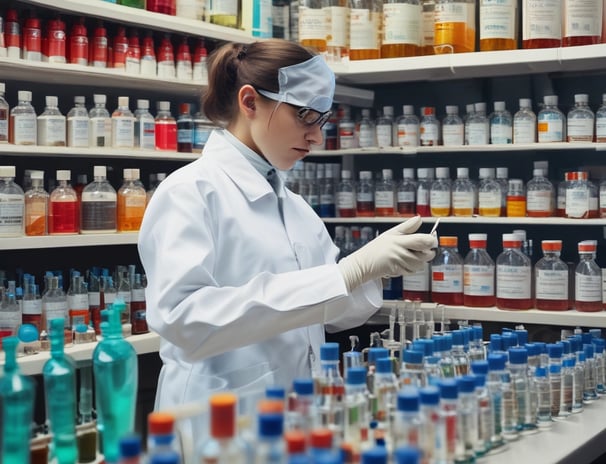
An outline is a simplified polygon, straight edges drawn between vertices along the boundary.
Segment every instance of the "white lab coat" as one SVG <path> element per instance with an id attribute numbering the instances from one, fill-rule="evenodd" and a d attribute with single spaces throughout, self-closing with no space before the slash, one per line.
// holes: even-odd
<path id="1" fill-rule="evenodd" d="M 160 355 L 164 363 L 160 376 L 156 400 L 156 410 L 194 401 L 206 401 L 209 379 L 219 376 L 226 387 L 242 396 L 262 393 L 266 385 L 281 385 L 289 390 L 295 377 L 309 377 L 319 361 L 319 347 L 324 341 L 324 330 L 337 331 L 361 325 L 380 307 L 382 300 L 380 281 L 368 282 L 349 294 L 336 262 L 338 251 L 320 218 L 300 196 L 285 188 L 283 200 L 283 221 L 279 211 L 277 195 L 267 181 L 219 130 L 211 134 L 201 158 L 175 171 L 160 184 L 147 207 L 139 237 L 138 249 L 148 282 L 146 290 L 147 320 L 150 328 L 162 337 Z"/>

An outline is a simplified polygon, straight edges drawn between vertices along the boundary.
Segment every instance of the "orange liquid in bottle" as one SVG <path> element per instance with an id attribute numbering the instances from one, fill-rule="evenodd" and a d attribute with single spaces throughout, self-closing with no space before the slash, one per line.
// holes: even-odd
<path id="1" fill-rule="evenodd" d="M 502 298 L 496 297 L 496 304 L 497 308 L 507 310 L 521 310 L 528 309 L 532 308 L 532 299 L 528 298 L 529 299 L 514 299 Z"/>
<path id="2" fill-rule="evenodd" d="M 26 218 L 25 225 L 25 234 L 28 236 L 39 236 L 46 235 L 46 221 L 44 217 L 39 217 L 31 221 L 31 218 Z"/>
<path id="3" fill-rule="evenodd" d="M 480 51 L 488 51 L 509 50 L 513 50 L 517 48 L 517 44 L 515 39 L 495 38 L 488 39 L 480 39 Z"/>
<path id="4" fill-rule="evenodd" d="M 551 217 L 552 215 L 553 214 L 549 211 L 527 211 L 527 216 L 530 217 Z"/>
<path id="5" fill-rule="evenodd" d="M 90 314 L 89 309 L 78 309 L 74 310 L 70 309 L 69 312 L 70 324 L 72 327 L 76 324 L 73 322 L 79 323 L 83 323 L 89 326 L 90 322 Z"/>
<path id="6" fill-rule="evenodd" d="M 300 44 L 305 47 L 307 47 L 319 53 L 326 52 L 327 50 L 327 44 L 325 39 L 302 39 L 301 41 L 300 39 Z"/>
<path id="7" fill-rule="evenodd" d="M 436 54 L 462 53 L 475 51 L 475 29 L 467 27 L 466 23 L 460 22 L 435 23 L 434 50 Z"/>
<path id="8" fill-rule="evenodd" d="M 377 216 L 388 217 L 395 216 L 395 212 L 394 208 L 376 208 L 375 211 L 375 215 Z"/>
<path id="9" fill-rule="evenodd" d="M 376 49 L 350 49 L 349 54 L 349 59 L 353 61 L 354 60 L 378 59 L 382 57 L 380 50 Z"/>
<path id="10" fill-rule="evenodd" d="M 443 292 L 445 293 L 432 292 L 431 296 L 433 303 L 439 303 L 447 305 L 463 305 L 464 303 L 463 292 Z"/>
<path id="11" fill-rule="evenodd" d="M 411 44 L 389 44 L 385 45 L 382 45 L 380 50 L 381 58 L 409 57 L 415 56 L 419 56 L 421 51 L 419 46 Z M 432 55 L 433 53 L 433 46 L 432 49 Z"/>
<path id="12" fill-rule="evenodd" d="M 371 217 L 375 215 L 374 203 L 373 202 L 359 201 L 357 203 L 357 216 L 367 217 Z"/>
<path id="13" fill-rule="evenodd" d="M 501 214 L 501 209 L 500 207 L 496 207 L 490 208 L 485 207 L 483 208 L 479 208 L 479 215 L 481 216 L 494 217 L 499 217 Z"/>
<path id="14" fill-rule="evenodd" d="M 495 306 L 496 301 L 496 297 L 493 295 L 484 296 L 472 295 L 468 295 L 464 294 L 464 303 L 463 301 L 464 306 L 475 307 L 490 307 Z"/>
<path id="15" fill-rule="evenodd" d="M 432 207 L 430 208 L 431 216 L 438 217 L 445 217 L 450 215 L 450 208 L 442 208 Z"/>
<path id="16" fill-rule="evenodd" d="M 338 213 L 339 217 L 355 217 L 356 215 L 356 210 L 352 208 L 340 208 L 342 209 L 338 209 Z"/>
<path id="17" fill-rule="evenodd" d="M 473 212 L 473 208 L 457 208 L 453 210 L 453 215 L 456 216 L 468 216 L 466 217 L 472 216 Z"/>
<path id="18" fill-rule="evenodd" d="M 535 303 L 535 307 L 540 310 L 559 311 L 564 311 L 570 309 L 570 304 L 568 300 L 556 300 L 540 299 L 536 299 Z"/>
<path id="19" fill-rule="evenodd" d="M 141 196 L 141 201 L 136 201 L 136 199 L 118 195 L 117 208 L 117 227 L 118 231 L 128 232 L 129 231 L 139 231 L 145 209 L 145 198 Z"/>

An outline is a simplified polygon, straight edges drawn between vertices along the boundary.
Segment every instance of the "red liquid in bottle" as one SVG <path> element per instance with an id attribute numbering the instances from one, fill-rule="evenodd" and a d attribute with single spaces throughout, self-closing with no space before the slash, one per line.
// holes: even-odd
<path id="1" fill-rule="evenodd" d="M 417 204 L 416 207 L 416 214 L 423 217 L 429 217 L 431 216 L 431 212 L 429 204 Z"/>
<path id="2" fill-rule="evenodd" d="M 398 214 L 402 216 L 411 216 L 415 215 L 415 212 L 416 206 L 414 202 L 410 202 L 406 203 L 402 202 L 397 204 L 397 206 Z"/>
<path id="3" fill-rule="evenodd" d="M 529 39 L 523 41 L 523 48 L 526 49 L 552 48 L 561 47 L 561 39 Z"/>
<path id="4" fill-rule="evenodd" d="M 403 299 L 408 299 L 412 301 L 416 301 L 429 302 L 431 301 L 430 291 L 417 291 L 403 290 L 402 295 Z"/>
<path id="5" fill-rule="evenodd" d="M 149 332 L 148 326 L 146 320 L 146 301 L 131 301 L 130 305 L 131 313 L 131 328 L 132 334 L 140 334 Z"/>
<path id="6" fill-rule="evenodd" d="M 338 213 L 339 217 L 355 217 L 356 215 L 356 210 L 352 208 L 341 208 L 343 209 L 338 209 Z"/>
<path id="7" fill-rule="evenodd" d="M 532 299 L 528 298 L 529 299 L 514 299 L 502 298 L 496 297 L 496 304 L 497 308 L 505 310 L 523 310 L 532 308 Z"/>
<path id="8" fill-rule="evenodd" d="M 78 202 L 50 202 L 49 221 L 48 227 L 49 231 L 49 234 L 75 234 L 79 233 L 79 207 Z"/>
<path id="9" fill-rule="evenodd" d="M 590 45 L 597 44 L 601 41 L 599 36 L 571 36 L 567 37 L 562 37 L 562 47 L 575 46 Z"/>
<path id="10" fill-rule="evenodd" d="M 374 202 L 370 201 L 358 201 L 357 204 L 357 216 L 366 217 L 371 217 L 375 216 Z"/>
<path id="11" fill-rule="evenodd" d="M 574 305 L 576 310 L 580 312 L 598 312 L 604 310 L 602 301 L 575 301 Z"/>
<path id="12" fill-rule="evenodd" d="M 437 292 L 432 292 L 431 296 L 433 303 L 439 303 L 447 305 L 463 305 L 464 301 L 463 294 L 462 292 L 443 292 L 445 293 Z"/>
<path id="13" fill-rule="evenodd" d="M 557 311 L 564 311 L 570 309 L 570 304 L 568 300 L 557 300 L 539 299 L 535 299 L 535 307 L 540 310 Z"/>
<path id="14" fill-rule="evenodd" d="M 376 216 L 387 217 L 395 216 L 395 213 L 394 208 L 376 208 L 375 210 L 375 214 Z"/>
<path id="15" fill-rule="evenodd" d="M 35 326 L 38 330 L 39 334 L 41 332 L 42 328 L 42 318 L 41 314 L 23 314 L 22 317 L 22 323 L 25 324 L 31 324 Z"/>
<path id="16" fill-rule="evenodd" d="M 496 302 L 496 297 L 493 295 L 484 296 L 472 295 L 464 295 L 464 306 L 475 307 L 491 307 L 495 306 Z"/>

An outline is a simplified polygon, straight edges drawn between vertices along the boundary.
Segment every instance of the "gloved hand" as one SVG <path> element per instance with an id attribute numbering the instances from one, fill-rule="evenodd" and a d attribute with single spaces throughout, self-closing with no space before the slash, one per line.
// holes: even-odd
<path id="1" fill-rule="evenodd" d="M 420 226 L 422 222 L 420 217 L 416 216 L 384 232 L 355 252 L 340 260 L 338 264 L 349 292 L 365 282 L 380 278 L 410 274 L 422 268 L 424 263 L 433 259 L 438 242 L 435 235 L 414 233 Z"/>

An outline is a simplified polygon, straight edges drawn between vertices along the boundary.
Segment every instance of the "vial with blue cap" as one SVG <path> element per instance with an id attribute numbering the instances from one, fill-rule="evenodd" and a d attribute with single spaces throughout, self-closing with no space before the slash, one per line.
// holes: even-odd
<path id="1" fill-rule="evenodd" d="M 596 377 L 596 365 L 594 353 L 595 353 L 594 345 L 591 343 L 583 343 L 583 349 L 586 360 L 585 372 L 584 403 L 590 403 L 598 399 Z"/>
<path id="2" fill-rule="evenodd" d="M 386 448 L 381 446 L 376 446 L 362 452 L 361 457 L 361 464 L 388 464 L 388 453 Z"/>
<path id="3" fill-rule="evenodd" d="M 258 416 L 258 433 L 255 451 L 255 462 L 262 463 L 270 463 L 279 464 L 285 462 L 286 458 L 286 450 L 284 441 L 282 437 L 284 426 L 284 418 L 283 414 L 271 412 L 272 413 L 260 413 Z"/>
<path id="4" fill-rule="evenodd" d="M 419 441 L 421 434 L 420 401 L 419 388 L 411 386 L 406 386 L 399 391 L 397 395 L 397 405 L 392 430 L 393 447 L 396 448 L 403 446 L 421 446 Z"/>
<path id="5" fill-rule="evenodd" d="M 421 424 L 420 429 L 420 437 L 418 447 L 428 462 L 436 462 L 438 456 L 442 454 L 441 448 L 445 446 L 445 429 L 439 411 L 440 395 L 439 388 L 435 385 L 430 385 L 419 389 L 419 415 Z M 397 447 L 393 455 L 397 454 Z"/>
<path id="6" fill-rule="evenodd" d="M 349 368 L 347 372 L 347 380 L 345 384 L 345 419 L 344 442 L 348 444 L 351 448 L 354 456 L 359 456 L 360 452 L 367 447 L 370 446 L 368 429 L 370 424 L 369 393 L 367 387 L 367 369 L 362 366 Z"/>
<path id="7" fill-rule="evenodd" d="M 412 349 L 408 349 L 403 352 L 402 359 L 402 364 L 400 370 L 400 384 L 403 386 L 409 386 L 422 387 L 427 385 L 427 378 L 423 362 L 423 352 Z"/>
<path id="8" fill-rule="evenodd" d="M 421 462 L 421 458 L 422 454 L 417 448 L 405 446 L 396 449 L 393 454 L 394 460 L 394 464 L 418 464 Z"/>
<path id="9" fill-rule="evenodd" d="M 533 382 L 537 397 L 537 403 L 536 416 L 537 426 L 541 429 L 551 428 L 553 424 L 551 412 L 551 406 L 552 398 L 550 382 L 548 375 L 548 369 L 544 366 L 539 366 L 535 371 Z"/>
<path id="10" fill-rule="evenodd" d="M 286 415 L 286 421 L 285 428 L 288 430 L 302 430 L 305 434 L 309 434 L 313 426 L 315 419 L 315 407 L 314 384 L 312 379 L 308 378 L 294 378 L 292 387 L 293 391 L 289 396 L 288 404 L 289 406 Z"/>
<path id="11" fill-rule="evenodd" d="M 457 426 L 458 436 L 458 440 L 461 449 L 458 462 L 475 462 L 475 457 L 479 439 L 478 412 L 478 408 L 476 392 L 476 381 L 474 376 L 468 375 L 464 375 L 457 378 L 459 391 L 458 406 L 458 422 Z"/>
<path id="12" fill-rule="evenodd" d="M 117 464 L 141 464 L 142 454 L 141 438 L 136 435 L 129 435 L 121 438 L 119 443 L 120 455 L 120 459 Z"/>
<path id="13" fill-rule="evenodd" d="M 494 421 L 494 429 L 491 440 L 491 449 L 498 448 L 504 445 L 505 441 L 503 435 L 503 387 L 501 381 L 501 376 L 505 370 L 506 360 L 506 356 L 502 353 L 493 353 L 488 355 L 487 359 L 488 365 L 488 372 L 486 380 L 486 384 L 490 398 Z"/>
<path id="14" fill-rule="evenodd" d="M 478 417 L 478 440 L 476 444 L 475 452 L 476 456 L 482 456 L 488 452 L 492 447 L 491 442 L 492 435 L 494 431 L 494 414 L 490 397 L 486 384 L 486 379 L 488 372 L 488 362 L 483 360 L 472 361 L 471 368 L 475 382 L 475 393 L 477 401 Z"/>
<path id="15" fill-rule="evenodd" d="M 376 360 L 376 370 L 374 380 L 374 394 L 371 395 L 372 419 L 377 422 L 377 429 L 388 437 L 388 431 L 392 417 L 395 411 L 397 394 L 400 387 L 398 379 L 394 372 L 391 358 L 385 357 Z"/>
<path id="16" fill-rule="evenodd" d="M 320 370 L 316 372 L 314 378 L 315 384 L 316 402 L 318 421 L 320 426 L 329 428 L 334 434 L 342 438 L 344 430 L 344 404 L 345 384 L 339 370 L 339 344 L 334 342 L 328 342 L 321 345 L 320 350 Z"/>
<path id="17" fill-rule="evenodd" d="M 469 357 L 465 349 L 464 342 L 464 331 L 460 329 L 451 331 L 452 341 L 451 355 L 454 362 L 455 375 L 458 376 L 467 375 L 469 372 Z"/>
<path id="18" fill-rule="evenodd" d="M 39 334 L 38 329 L 35 325 L 31 324 L 23 324 L 19 327 L 17 335 L 20 341 L 19 346 L 19 355 L 28 355 L 37 354 L 41 349 L 41 344 L 39 338 Z"/>

